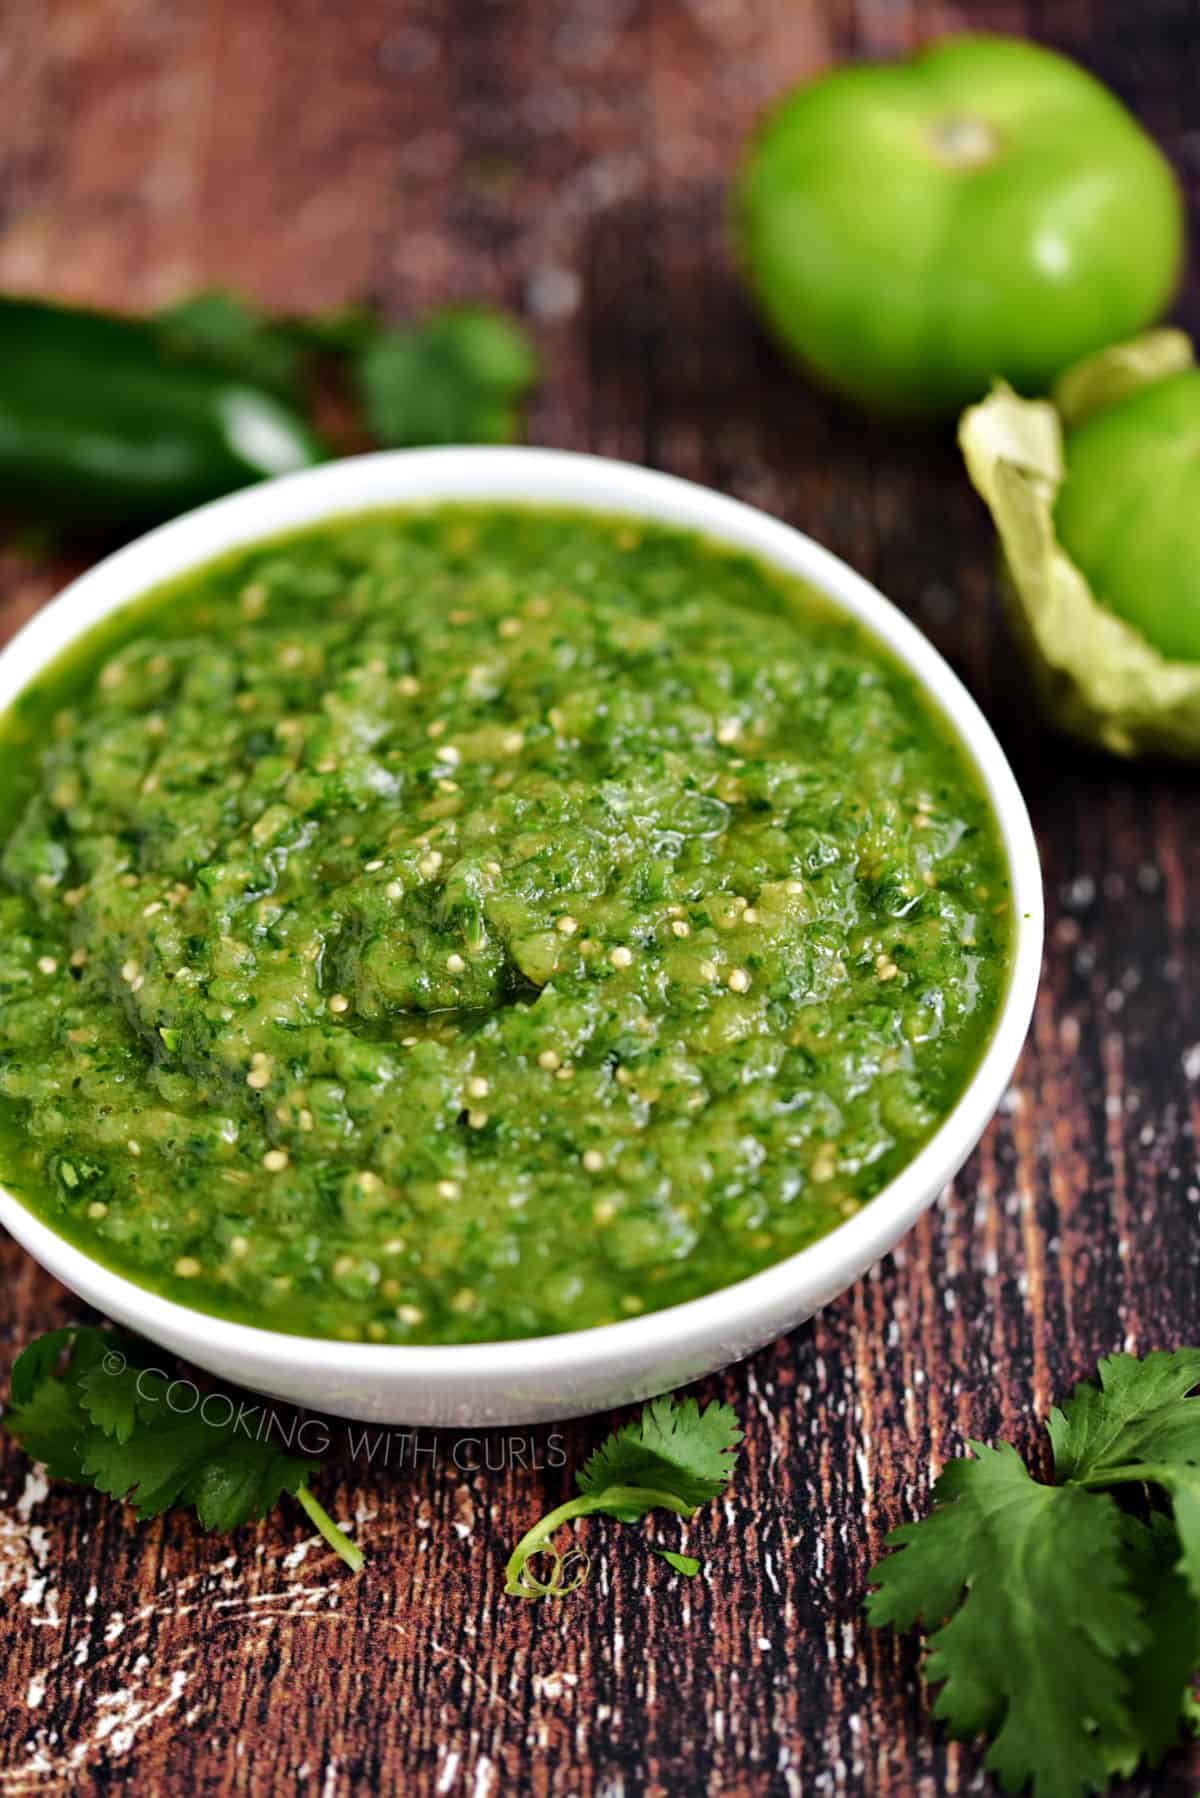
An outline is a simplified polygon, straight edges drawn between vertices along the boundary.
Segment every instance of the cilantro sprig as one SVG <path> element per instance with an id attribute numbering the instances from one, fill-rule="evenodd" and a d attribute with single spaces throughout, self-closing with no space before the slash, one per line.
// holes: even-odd
<path id="1" fill-rule="evenodd" d="M 730 1479 L 742 1433 L 731 1407 L 713 1401 L 702 1411 L 694 1398 L 677 1401 L 665 1395 L 646 1404 L 639 1418 L 617 1429 L 594 1451 L 576 1477 L 581 1494 L 545 1514 L 519 1541 L 507 1564 L 505 1593 L 527 1599 L 560 1598 L 577 1589 L 588 1577 L 590 1558 L 577 1547 L 563 1553 L 552 1546 L 550 1538 L 565 1524 L 579 1517 L 602 1514 L 627 1524 L 637 1521 L 654 1509 L 666 1509 L 687 1520 L 700 1505 L 719 1495 Z M 668 1550 L 657 1550 L 675 1570 L 691 1578 L 700 1570 L 697 1560 Z M 531 1564 L 534 1556 L 550 1556 L 549 1571 L 540 1575 Z"/>
<path id="2" fill-rule="evenodd" d="M 96 1489 L 131 1505 L 142 1522 L 175 1507 L 193 1507 L 204 1529 L 224 1532 L 267 1513 L 285 1492 L 294 1496 L 325 1540 L 353 1571 L 360 1571 L 364 1556 L 321 1506 L 306 1482 L 319 1463 L 283 1452 L 277 1444 L 240 1431 L 236 1415 L 209 1420 L 203 1406 L 181 1415 L 170 1399 L 171 1378 L 151 1365 L 149 1345 L 118 1330 L 83 1326 L 50 1331 L 32 1342 L 14 1362 L 5 1427 L 32 1459 L 43 1464 L 50 1477 Z"/>
<path id="3" fill-rule="evenodd" d="M 1200 1664 L 1200 1396 L 1200 1348 L 1136 1357 L 1119 1353 L 1099 1363 L 1098 1384 L 1083 1382 L 1047 1422 L 1053 1453 L 1053 1483 L 1035 1479 L 1012 1446 L 969 1443 L 973 1457 L 951 1461 L 934 1487 L 934 1509 L 924 1520 L 899 1526 L 887 1539 L 893 1552 L 871 1572 L 870 1624 L 907 1630 L 920 1621 L 933 1628 L 925 1674 L 940 1690 L 933 1711 L 956 1737 L 988 1736 L 987 1764 L 1008 1792 L 1032 1785 L 1038 1798 L 1079 1798 L 1146 1762 L 1155 1766 L 1197 1714 L 1189 1686 Z"/>
<path id="4" fill-rule="evenodd" d="M 391 324 L 369 305 L 353 305 L 310 317 L 273 315 L 233 291 L 209 288 L 177 302 L 156 316 L 161 335 L 174 353 L 263 387 L 289 403 L 310 411 L 319 378 L 328 376 L 347 393 L 373 439 L 382 447 L 509 442 L 518 435 L 525 401 L 537 378 L 537 360 L 530 338 L 521 325 L 502 309 L 480 303 L 447 304 L 412 324 Z"/>

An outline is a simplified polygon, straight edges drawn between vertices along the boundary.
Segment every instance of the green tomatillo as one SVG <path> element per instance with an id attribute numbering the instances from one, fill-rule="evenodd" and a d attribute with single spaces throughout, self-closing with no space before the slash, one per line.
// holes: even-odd
<path id="1" fill-rule="evenodd" d="M 1182 259 L 1185 217 L 1178 185 L 1165 157 L 1115 97 L 1073 62 L 1026 41 L 981 35 L 943 39 L 901 64 L 845 66 L 790 93 L 769 113 L 748 144 L 736 187 L 735 226 L 741 263 L 768 322 L 782 345 L 823 381 L 869 409 L 904 415 L 949 412 L 982 395 L 993 377 L 1003 377 L 1023 392 L 1040 393 L 1066 364 L 1151 324 L 1172 297 Z"/>
<path id="2" fill-rule="evenodd" d="M 1003 383 L 963 414 L 959 435 L 969 474 L 991 511 L 999 537 L 1013 624 L 1028 655 L 1037 691 L 1050 721 L 1074 736 L 1122 755 L 1165 754 L 1200 761 L 1200 378 L 1189 339 L 1180 331 L 1159 330 L 1085 358 L 1058 378 L 1051 400 L 1024 400 Z"/>
<path id="3" fill-rule="evenodd" d="M 1085 575 L 1097 599 L 1134 627 L 1168 659 L 1200 664 L 1200 369 L 1191 367 L 1140 388 L 1079 422 L 1065 434 L 1065 476 L 1055 504 L 1055 521 L 1061 545 Z"/>

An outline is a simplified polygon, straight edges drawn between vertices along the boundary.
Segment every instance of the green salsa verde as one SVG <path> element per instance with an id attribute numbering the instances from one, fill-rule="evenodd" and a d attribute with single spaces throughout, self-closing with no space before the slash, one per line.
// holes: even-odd
<path id="1" fill-rule="evenodd" d="M 961 1094 L 994 1023 L 1008 975 L 1012 926 L 1005 854 L 986 796 L 961 747 L 913 680 L 869 635 L 806 589 L 692 534 L 624 519 L 507 506 L 357 515 L 238 552 L 145 597 L 84 638 L 25 694 L 0 726 L 0 1169 L 6 1185 L 61 1233 L 133 1279 L 215 1313 L 310 1335 L 390 1343 L 505 1339 L 597 1325 L 708 1293 L 774 1263 L 850 1216 L 913 1156 Z"/>

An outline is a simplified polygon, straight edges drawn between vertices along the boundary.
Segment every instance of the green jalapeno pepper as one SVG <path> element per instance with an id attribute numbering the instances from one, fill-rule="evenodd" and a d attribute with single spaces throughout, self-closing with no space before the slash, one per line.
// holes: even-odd
<path id="1" fill-rule="evenodd" d="M 327 453 L 300 417 L 281 400 L 251 384 L 173 351 L 163 330 L 154 323 L 22 298 L 0 298 L 0 509 L 24 521 L 94 529 L 140 528 L 242 486 L 317 462 Z"/>

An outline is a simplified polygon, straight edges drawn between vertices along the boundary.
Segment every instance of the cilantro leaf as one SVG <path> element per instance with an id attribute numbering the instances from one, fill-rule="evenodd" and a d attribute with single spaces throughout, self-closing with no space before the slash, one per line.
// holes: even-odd
<path id="1" fill-rule="evenodd" d="M 94 1327 L 74 1326 L 48 1331 L 25 1347 L 14 1364 L 10 1386 L 10 1404 L 5 1417 L 6 1427 L 31 1458 L 45 1465 L 50 1476 L 76 1483 L 88 1483 L 79 1448 L 90 1422 L 81 1402 L 81 1386 L 92 1368 L 99 1364 L 112 1345 L 129 1339 Z M 65 1354 L 66 1362 L 61 1379 L 54 1376 Z"/>
<path id="2" fill-rule="evenodd" d="M 867 1603 L 871 1624 L 943 1623 L 929 1643 L 928 1681 L 943 1685 L 934 1709 L 956 1736 L 992 1735 L 986 1762 L 1010 1791 L 1032 1779 L 1038 1794 L 1083 1794 L 1106 1783 L 1109 1769 L 1098 1730 L 1121 1736 L 1130 1729 L 1119 1659 L 1139 1653 L 1148 1639 L 1120 1557 L 1120 1515 L 1112 1500 L 1070 1487 L 1049 1487 L 1033 1480 L 1014 1449 L 971 1443 L 976 1459 L 951 1462 L 937 1483 L 932 1517 L 896 1530 L 888 1541 L 901 1551 L 882 1562 L 871 1575 L 879 1587 Z"/>
<path id="3" fill-rule="evenodd" d="M 214 287 L 181 299 L 155 316 L 160 339 L 167 352 L 266 390 L 291 405 L 302 405 L 315 398 L 316 376 L 332 374 L 339 391 L 349 384 L 371 434 L 383 447 L 507 442 L 517 436 L 523 402 L 537 376 L 536 358 L 529 336 L 509 314 L 481 303 L 445 306 L 414 326 L 392 326 L 370 305 L 351 304 L 314 316 L 276 316 L 235 292 Z"/>
<path id="4" fill-rule="evenodd" d="M 669 1549 L 661 1548 L 656 1548 L 655 1552 L 676 1571 L 686 1577 L 695 1577 L 700 1572 L 701 1564 L 697 1559 Z"/>
<path id="5" fill-rule="evenodd" d="M 382 328 L 365 343 L 355 362 L 354 375 L 369 430 L 386 447 L 472 443 L 504 443 L 517 434 L 522 404 L 536 377 L 536 361 L 530 341 L 517 323 L 502 312 L 483 306 L 446 307 L 419 325 L 407 328 Z"/>
<path id="6" fill-rule="evenodd" d="M 172 352 L 269 391 L 290 402 L 302 398 L 307 347 L 302 332 L 286 319 L 277 319 L 238 294 L 224 288 L 205 289 L 176 302 L 156 315 L 163 343 Z"/>
<path id="7" fill-rule="evenodd" d="M 1115 1487 L 1137 1483 L 1157 1486 L 1170 1497 L 1179 1541 L 1179 1565 L 1193 1595 L 1200 1600 L 1200 1397 L 1187 1396 L 1200 1384 L 1200 1349 L 1185 1348 L 1173 1353 L 1152 1352 L 1141 1361 L 1129 1354 L 1115 1354 L 1098 1364 L 1099 1385 L 1081 1381 L 1068 1401 L 1048 1418 L 1058 1481 L 1094 1488 Z"/>
<path id="8" fill-rule="evenodd" d="M 204 1528 L 224 1531 L 263 1515 L 286 1492 L 294 1495 L 330 1545 L 356 1571 L 363 1565 L 362 1551 L 345 1537 L 310 1492 L 305 1480 L 318 1464 L 282 1452 L 274 1443 L 239 1433 L 236 1421 L 209 1422 L 202 1406 L 181 1416 L 170 1404 L 171 1378 L 151 1366 L 149 1346 L 119 1331 L 83 1328 L 49 1333 L 26 1349 L 13 1370 L 13 1401 L 5 1417 L 6 1427 L 32 1458 L 43 1463 L 51 1476 L 90 1485 L 111 1497 L 129 1502 L 141 1521 L 179 1505 L 194 1507 Z M 57 1371 L 67 1345 L 71 1351 L 61 1375 Z"/>
<path id="9" fill-rule="evenodd" d="M 12 1369 L 10 1384 L 11 1405 L 19 1407 L 27 1405 L 33 1397 L 36 1389 L 49 1379 L 64 1351 L 74 1342 L 77 1332 L 72 1326 L 48 1331 L 26 1346 L 17 1357 Z"/>
<path id="10" fill-rule="evenodd" d="M 694 1398 L 677 1401 L 666 1395 L 645 1405 L 639 1418 L 614 1431 L 592 1455 L 576 1476 L 581 1495 L 546 1514 L 520 1539 L 507 1564 L 505 1593 L 526 1598 L 562 1597 L 585 1582 L 589 1564 L 583 1551 L 573 1550 L 564 1555 L 549 1545 L 558 1527 L 578 1517 L 600 1514 L 633 1523 L 655 1508 L 668 1509 L 687 1519 L 699 1504 L 717 1496 L 729 1482 L 742 1432 L 732 1408 L 714 1401 L 702 1411 Z M 540 1577 L 528 1563 L 543 1552 L 552 1557 L 548 1574 Z M 670 1560 L 685 1574 L 690 1556 Z"/>
<path id="11" fill-rule="evenodd" d="M 625 1488 L 665 1490 L 691 1508 L 717 1496 L 731 1476 L 736 1445 L 743 1438 L 735 1414 L 727 1404 L 711 1403 L 702 1413 L 694 1397 L 678 1402 L 666 1395 L 648 1403 L 639 1417 L 611 1434 L 592 1454 L 576 1478 L 581 1491 L 597 1501 L 594 1507 L 625 1522 L 635 1521 L 654 1506 L 654 1499 L 642 1503 L 638 1497 L 613 1499 L 613 1491 Z"/>
<path id="12" fill-rule="evenodd" d="M 1099 1386 L 1082 1381 L 1062 1407 L 1051 1411 L 1047 1426 L 1052 1441 L 1057 1481 L 1095 1484 L 1132 1464 L 1176 1460 L 1200 1463 L 1200 1402 L 1186 1396 L 1200 1384 L 1200 1349 L 1185 1348 L 1173 1353 L 1154 1352 L 1139 1360 L 1130 1354 L 1115 1354 L 1098 1363 Z"/>
<path id="13" fill-rule="evenodd" d="M 1146 1644 L 1123 1665 L 1133 1729 L 1130 1742 L 1109 1744 L 1111 1770 L 1129 1778 L 1143 1756 L 1153 1767 L 1177 1741 L 1181 1722 L 1186 1717 L 1189 1683 L 1200 1660 L 1200 1614 L 1177 1567 L 1179 1544 L 1169 1519 L 1158 1514 L 1145 1523 L 1132 1516 L 1121 1517 L 1126 1566 L 1144 1613 Z"/>
<path id="14" fill-rule="evenodd" d="M 956 1735 L 985 1734 L 993 1738 L 986 1762 L 1012 1791 L 1031 1781 L 1041 1798 L 1073 1798 L 1164 1754 L 1196 1713 L 1189 1688 L 1200 1661 L 1200 1396 L 1200 1348 L 1173 1352 L 1109 1356 L 1046 1421 L 1054 1453 L 1055 1485 L 1033 1480 L 1011 1446 L 973 1447 L 976 1459 L 952 1462 L 935 1487 L 933 1514 L 892 1534 L 893 1553 L 871 1575 L 877 1587 L 868 1600 L 870 1622 L 907 1628 L 921 1618 L 932 1630 L 927 1676 L 942 1687 L 935 1709 Z"/>
<path id="15" fill-rule="evenodd" d="M 19 1405 L 11 1404 L 5 1415 L 5 1426 L 31 1459 L 44 1465 L 49 1477 L 83 1484 L 88 1483 L 78 1446 L 88 1422 L 74 1393 L 64 1381 L 47 1378 Z"/>

